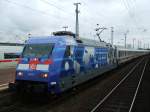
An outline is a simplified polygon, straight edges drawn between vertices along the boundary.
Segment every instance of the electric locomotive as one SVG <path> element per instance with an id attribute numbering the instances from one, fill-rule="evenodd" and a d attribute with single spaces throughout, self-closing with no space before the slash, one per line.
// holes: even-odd
<path id="1" fill-rule="evenodd" d="M 15 82 L 14 84 L 10 84 L 10 88 L 13 87 L 17 87 L 15 88 L 19 90 L 21 89 L 39 91 L 46 91 L 50 93 L 55 93 L 57 94 L 62 92 L 77 85 L 95 77 L 99 75 L 116 67 L 117 65 L 117 51 L 116 47 L 112 47 L 110 44 L 103 42 L 98 42 L 93 40 L 83 39 L 76 39 L 74 34 L 71 32 L 67 32 L 62 31 L 58 32 L 55 32 L 53 36 L 41 37 L 30 37 L 26 42 L 22 53 L 20 59 L 16 68 L 16 75 Z"/>

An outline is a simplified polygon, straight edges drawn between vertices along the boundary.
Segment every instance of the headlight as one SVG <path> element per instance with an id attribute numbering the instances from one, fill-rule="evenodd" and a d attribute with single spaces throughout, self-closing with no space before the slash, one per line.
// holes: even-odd
<path id="1" fill-rule="evenodd" d="M 18 72 L 17 75 L 19 76 L 23 76 L 23 72 Z"/>
<path id="2" fill-rule="evenodd" d="M 44 73 L 46 74 L 42 74 L 43 79 L 44 78 L 47 78 L 48 76 L 48 74 Z"/>

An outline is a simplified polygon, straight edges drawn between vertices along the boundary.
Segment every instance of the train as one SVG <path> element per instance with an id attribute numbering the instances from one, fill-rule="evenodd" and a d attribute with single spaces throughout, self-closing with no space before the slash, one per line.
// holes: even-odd
<path id="1" fill-rule="evenodd" d="M 52 36 L 31 37 L 27 40 L 25 44 L 18 63 L 16 69 L 16 77 L 14 83 L 9 83 L 9 87 L 19 91 L 21 90 L 25 91 L 46 92 L 53 94 L 59 94 L 82 83 L 94 78 L 106 72 L 116 68 L 117 66 L 130 60 L 137 57 L 147 54 L 150 51 L 144 50 L 138 50 L 120 49 L 110 44 L 103 41 L 99 42 L 99 41 L 92 40 L 81 38 L 75 38 L 75 34 L 71 32 L 65 31 L 57 31 L 59 32 L 54 32 Z"/>
<path id="2" fill-rule="evenodd" d="M 16 43 L 6 43 L 2 42 L 4 43 L 0 43 L 0 69 L 8 68 L 11 67 L 15 67 L 17 64 L 17 60 L 20 56 L 21 53 L 23 49 L 24 44 Z"/>

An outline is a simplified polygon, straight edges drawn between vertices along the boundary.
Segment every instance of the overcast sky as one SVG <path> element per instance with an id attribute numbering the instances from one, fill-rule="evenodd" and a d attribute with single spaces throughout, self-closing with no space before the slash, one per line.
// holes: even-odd
<path id="1" fill-rule="evenodd" d="M 127 37 L 127 43 L 132 44 L 135 37 L 136 41 L 136 45 L 139 39 L 142 43 L 148 44 L 150 41 L 150 10 L 149 3 L 150 5 L 150 0 L 0 0 L 0 42 L 21 42 L 28 38 L 27 37 L 29 33 L 33 35 L 50 35 L 54 31 L 59 30 L 63 30 L 62 26 L 68 26 L 68 30 L 70 30 L 74 32 L 75 28 L 75 6 L 72 4 L 75 2 L 81 2 L 81 5 L 79 7 L 80 12 L 79 16 L 80 32 L 80 36 L 85 38 L 98 39 L 94 36 L 96 32 L 94 30 L 96 27 L 96 23 L 103 27 L 109 28 L 101 34 L 101 39 L 107 41 L 105 42 L 110 42 L 110 27 L 114 26 L 114 43 L 118 44 L 123 45 L 124 41 L 124 33 L 129 30 Z"/>

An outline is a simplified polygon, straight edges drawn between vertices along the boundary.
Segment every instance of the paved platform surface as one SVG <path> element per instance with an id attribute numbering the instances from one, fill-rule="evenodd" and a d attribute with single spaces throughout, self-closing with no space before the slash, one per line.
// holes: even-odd
<path id="1" fill-rule="evenodd" d="M 3 68 L 0 68 L 0 84 L 5 84 L 6 83 L 13 82 L 15 78 L 15 66 L 7 68 L 5 68 L 1 69 Z"/>
<path id="2" fill-rule="evenodd" d="M 7 62 L 3 63 L 5 62 L 0 62 L 0 71 L 2 69 L 15 68 L 17 64 L 17 62 Z"/>

